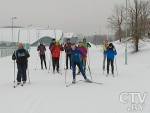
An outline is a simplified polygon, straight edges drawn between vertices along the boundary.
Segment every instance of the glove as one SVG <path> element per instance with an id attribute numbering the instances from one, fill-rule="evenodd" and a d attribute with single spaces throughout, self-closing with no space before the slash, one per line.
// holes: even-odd
<path id="1" fill-rule="evenodd" d="M 83 57 L 88 57 L 84 54 L 82 54 Z"/>
<path id="2" fill-rule="evenodd" d="M 113 51 L 116 51 L 115 47 L 114 49 L 113 47 Z"/>
<path id="3" fill-rule="evenodd" d="M 26 58 L 29 58 L 30 56 L 28 52 L 25 53 Z"/>
<path id="4" fill-rule="evenodd" d="M 16 56 L 12 56 L 12 60 L 16 60 Z"/>

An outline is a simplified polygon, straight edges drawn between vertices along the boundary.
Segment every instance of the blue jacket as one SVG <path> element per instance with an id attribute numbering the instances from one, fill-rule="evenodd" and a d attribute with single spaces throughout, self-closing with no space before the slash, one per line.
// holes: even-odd
<path id="1" fill-rule="evenodd" d="M 71 61 L 74 62 L 81 62 L 80 55 L 84 55 L 84 53 L 83 53 L 78 49 L 77 48 L 74 50 L 71 49 L 71 48 L 67 50 L 70 52 L 71 56 Z"/>
<path id="2" fill-rule="evenodd" d="M 105 52 L 103 53 L 107 55 L 107 59 L 112 60 L 113 60 L 115 55 L 117 55 L 116 49 L 113 47 L 111 50 L 108 46 L 106 51 L 103 51 Z"/>
<path id="3" fill-rule="evenodd" d="M 18 49 L 13 53 L 12 58 L 12 59 L 17 61 L 15 62 L 18 64 L 24 64 L 28 63 L 27 57 L 28 59 L 30 56 L 28 52 L 29 51 L 27 51 L 24 49 Z"/>

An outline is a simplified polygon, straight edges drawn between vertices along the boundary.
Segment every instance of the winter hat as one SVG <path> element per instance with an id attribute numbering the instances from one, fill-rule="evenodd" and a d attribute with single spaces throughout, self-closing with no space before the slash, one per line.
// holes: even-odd
<path id="1" fill-rule="evenodd" d="M 43 44 L 43 41 L 40 41 L 40 44 Z"/>
<path id="2" fill-rule="evenodd" d="M 56 39 L 56 43 L 59 43 L 61 41 L 57 40 Z"/>
<path id="3" fill-rule="evenodd" d="M 108 40 L 103 41 L 106 43 L 108 43 Z"/>
<path id="4" fill-rule="evenodd" d="M 110 42 L 109 46 L 113 47 L 113 44 L 111 43 Z"/>
<path id="5" fill-rule="evenodd" d="M 55 41 L 57 39 L 53 38 L 52 41 Z"/>
<path id="6" fill-rule="evenodd" d="M 80 41 L 79 40 L 78 45 L 82 45 L 82 42 Z"/>

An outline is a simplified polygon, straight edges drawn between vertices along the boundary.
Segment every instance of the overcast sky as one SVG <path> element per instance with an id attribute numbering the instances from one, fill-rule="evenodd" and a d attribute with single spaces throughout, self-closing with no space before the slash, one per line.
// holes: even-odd
<path id="1" fill-rule="evenodd" d="M 107 29 L 105 28 L 108 23 L 107 19 L 110 14 L 111 16 L 112 11 L 111 11 L 116 3 L 121 4 L 125 4 L 125 0 L 0 0 L 0 26 L 7 26 L 11 25 L 11 18 L 15 16 L 18 18 L 14 22 L 15 26 L 16 25 L 25 27 L 32 23 L 34 28 L 38 27 L 42 27 L 46 28 L 48 25 L 50 29 L 61 29 L 66 32 L 66 31 L 73 32 L 82 33 L 85 35 L 90 35 L 95 33 L 96 32 L 100 33 L 99 32 L 99 27 L 100 29 L 102 34 L 107 33 Z"/>

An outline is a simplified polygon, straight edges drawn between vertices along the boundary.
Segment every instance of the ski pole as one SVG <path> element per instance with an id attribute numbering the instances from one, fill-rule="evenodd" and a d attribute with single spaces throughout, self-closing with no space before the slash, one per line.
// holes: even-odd
<path id="1" fill-rule="evenodd" d="M 29 70 L 29 66 L 28 69 L 28 75 L 29 83 L 30 85 L 30 81 Z"/>
<path id="2" fill-rule="evenodd" d="M 88 55 L 89 65 L 90 67 L 90 59 L 89 48 L 88 50 Z"/>
<path id="3" fill-rule="evenodd" d="M 14 84 L 16 82 L 15 79 L 15 59 L 14 62 Z"/>
<path id="4" fill-rule="evenodd" d="M 115 62 L 117 75 L 118 75 L 117 63 L 116 58 L 115 56 Z"/>
<path id="5" fill-rule="evenodd" d="M 60 60 L 61 68 L 61 75 L 62 73 L 62 50 L 61 53 L 61 62 Z"/>
<path id="6" fill-rule="evenodd" d="M 50 57 L 49 64 L 49 68 L 48 73 L 49 73 L 51 65 L 51 58 L 52 60 L 51 55 L 51 51 L 50 53 Z"/>
<path id="7" fill-rule="evenodd" d="M 67 73 L 67 69 L 65 69 L 65 83 L 66 85 L 66 81 Z"/>
<path id="8" fill-rule="evenodd" d="M 35 70 L 37 69 L 38 57 L 37 55 L 37 60 Z"/>
<path id="9" fill-rule="evenodd" d="M 65 69 L 65 83 L 66 85 L 66 81 L 67 77 L 66 79 L 67 75 L 67 69 Z"/>
<path id="10" fill-rule="evenodd" d="M 87 63 L 90 74 L 91 80 L 92 82 L 92 79 L 91 70 L 87 59 Z"/>
<path id="11" fill-rule="evenodd" d="M 49 59 L 47 53 L 45 53 L 48 60 L 49 62 Z"/>

